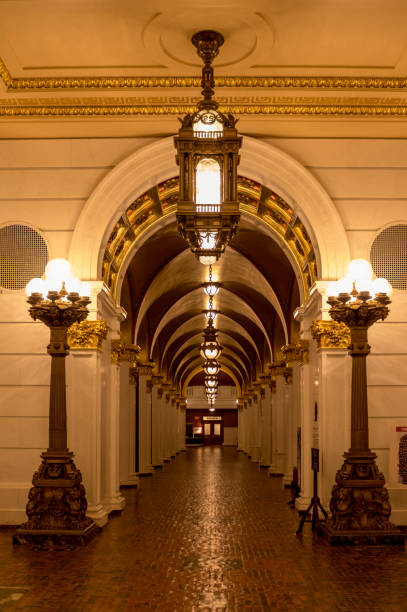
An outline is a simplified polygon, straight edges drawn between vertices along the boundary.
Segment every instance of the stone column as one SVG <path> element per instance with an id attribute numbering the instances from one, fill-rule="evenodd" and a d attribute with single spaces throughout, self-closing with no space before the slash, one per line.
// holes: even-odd
<path id="1" fill-rule="evenodd" d="M 254 434 L 253 411 L 253 398 L 250 390 L 245 393 L 245 397 L 247 404 L 247 409 L 246 416 L 247 432 L 246 447 L 247 453 L 249 458 L 251 458 L 253 450 L 254 444 L 255 432 Z"/>
<path id="2" fill-rule="evenodd" d="M 311 328 L 312 335 L 315 341 L 314 346 L 319 375 L 317 387 L 319 396 L 317 417 L 321 467 L 319 482 L 320 490 L 319 495 L 323 506 L 328 507 L 336 472 L 343 455 L 343 448 L 349 447 L 350 415 L 350 398 L 351 360 L 347 359 L 347 348 L 350 343 L 350 335 L 349 330 L 345 325 L 330 321 L 315 320 Z"/>
<path id="3" fill-rule="evenodd" d="M 186 408 L 187 404 L 186 403 L 185 398 L 181 398 L 179 409 L 179 448 L 181 452 L 186 452 Z"/>
<path id="4" fill-rule="evenodd" d="M 238 421 L 237 444 L 237 451 L 239 452 L 243 452 L 243 418 L 244 420 L 243 413 L 244 405 L 242 399 L 243 398 L 238 398 L 238 402 L 237 406 L 238 412 Z"/>
<path id="5" fill-rule="evenodd" d="M 119 469 L 119 444 L 120 398 L 119 367 L 111 361 L 110 340 L 120 338 L 120 324 L 126 315 L 124 311 L 114 303 L 101 282 L 93 281 L 92 286 L 90 313 L 87 323 L 99 326 L 103 320 L 109 339 L 99 347 L 92 344 L 92 335 L 87 327 L 79 328 L 75 340 L 71 340 L 73 353 L 67 365 L 68 398 L 68 420 L 69 444 L 75 449 L 84 479 L 85 487 L 88 493 L 88 514 L 100 526 L 106 523 L 109 513 L 122 510 L 126 502 L 120 492 Z"/>
<path id="6" fill-rule="evenodd" d="M 272 449 L 272 384 L 275 384 L 275 381 L 272 381 L 271 376 L 267 374 L 264 374 L 260 376 L 262 382 L 261 391 L 261 409 L 262 413 L 261 430 L 261 466 L 268 468 L 272 465 L 272 461 L 271 453 Z"/>
<path id="7" fill-rule="evenodd" d="M 271 375 L 275 381 L 275 392 L 273 398 L 272 423 L 272 463 L 269 469 L 269 474 L 275 476 L 283 476 L 285 471 L 287 451 L 286 444 L 287 437 L 286 430 L 287 426 L 286 415 L 284 412 L 285 404 L 285 381 L 283 375 L 286 367 L 284 361 L 275 362 L 269 366 Z"/>
<path id="8" fill-rule="evenodd" d="M 162 439 L 163 447 L 163 458 L 164 462 L 171 462 L 171 449 L 170 426 L 170 422 L 171 400 L 170 393 L 171 383 L 167 382 L 163 382 L 161 386 L 162 386 L 163 390 L 162 405 L 162 429 L 163 435 Z"/>
<path id="9" fill-rule="evenodd" d="M 171 458 L 175 458 L 177 453 L 176 428 L 176 398 L 177 392 L 175 388 L 171 388 L 170 398 L 169 423 L 170 454 Z"/>
<path id="10" fill-rule="evenodd" d="M 326 303 L 325 288 L 327 282 L 320 281 L 315 284 L 315 289 L 305 304 L 298 309 L 295 316 L 300 323 L 301 340 L 309 340 L 309 348 L 308 363 L 303 363 L 300 367 L 301 440 L 300 496 L 296 499 L 296 508 L 303 512 L 309 505 L 313 492 L 313 476 L 311 464 L 311 448 L 319 448 L 320 470 L 318 477 L 318 492 L 323 506 L 327 509 L 337 466 L 341 461 L 343 449 L 349 445 L 350 414 L 350 368 L 346 361 L 346 347 L 348 343 L 348 332 L 346 326 L 339 326 L 329 318 L 329 307 Z"/>
<path id="11" fill-rule="evenodd" d="M 252 398 L 252 444 L 250 452 L 251 460 L 255 462 L 259 462 L 261 458 L 261 442 L 260 440 L 261 436 L 260 432 L 261 428 L 261 408 L 260 403 L 261 401 L 259 389 L 260 385 L 254 381 L 253 385 Z"/>
<path id="12" fill-rule="evenodd" d="M 243 421 L 244 426 L 243 429 L 243 451 L 245 454 L 249 454 L 250 434 L 250 413 L 249 398 L 246 392 L 244 398 Z"/>
<path id="13" fill-rule="evenodd" d="M 144 362 L 137 360 L 138 386 L 138 417 L 138 437 L 139 459 L 139 475 L 144 476 L 151 475 L 154 470 L 152 463 L 152 393 L 152 371 L 154 364 L 151 362 Z"/>
<path id="14" fill-rule="evenodd" d="M 308 340 L 300 340 L 296 343 L 285 345 L 281 349 L 287 364 L 284 374 L 284 378 L 286 382 L 286 401 L 287 423 L 287 454 L 286 471 L 283 481 L 285 486 L 290 486 L 293 476 L 293 468 L 300 469 L 298 454 L 298 432 L 301 427 L 301 414 L 300 391 L 301 367 L 308 362 Z"/>
<path id="15" fill-rule="evenodd" d="M 120 416 L 119 439 L 119 464 L 120 486 L 135 487 L 139 485 L 139 479 L 136 473 L 135 447 L 136 439 L 136 379 L 133 372 L 135 365 L 136 356 L 140 350 L 139 346 L 129 344 L 122 340 L 112 341 L 111 352 L 112 361 L 118 364 L 120 369 Z"/>
<path id="16" fill-rule="evenodd" d="M 108 511 L 102 503 L 101 462 L 101 415 L 102 405 L 99 391 L 102 384 L 103 344 L 108 332 L 107 323 L 103 320 L 86 320 L 74 328 L 70 329 L 68 335 L 68 342 L 70 346 L 70 354 L 67 360 L 68 440 L 69 447 L 75 448 L 75 453 L 80 466 L 87 495 L 88 506 L 87 513 L 99 526 L 105 525 L 108 519 Z"/>
<path id="17" fill-rule="evenodd" d="M 152 464 L 154 468 L 158 468 L 162 467 L 164 462 L 163 451 L 163 433 L 162 403 L 163 391 L 161 385 L 163 378 L 161 375 L 153 374 L 152 379 L 153 388 L 152 389 Z"/>

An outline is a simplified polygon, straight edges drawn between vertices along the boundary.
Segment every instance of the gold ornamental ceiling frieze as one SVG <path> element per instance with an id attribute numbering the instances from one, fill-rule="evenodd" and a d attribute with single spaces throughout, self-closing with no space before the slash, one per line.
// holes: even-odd
<path id="1" fill-rule="evenodd" d="M 15 91 L 77 89 L 127 89 L 150 88 L 201 88 L 201 76 L 178 76 L 125 76 L 111 77 L 107 76 L 81 77 L 23 77 L 13 78 L 4 62 L 0 57 L 0 76 L 9 92 Z M 407 77 L 349 76 L 216 76 L 215 81 L 215 88 L 240 88 L 305 89 L 364 90 L 407 90 Z"/>
<path id="2" fill-rule="evenodd" d="M 13 78 L 0 59 L 0 76 L 7 90 L 0 98 L 0 118 L 27 117 L 100 117 L 163 116 L 182 115 L 194 111 L 199 100 L 200 77 L 55 77 Z M 372 117 L 407 116 L 407 78 L 357 77 L 231 77 L 216 77 L 217 99 L 223 112 L 239 115 L 345 117 Z"/>
<path id="3" fill-rule="evenodd" d="M 297 264 L 303 283 L 304 293 L 306 297 L 312 285 L 317 278 L 315 254 L 311 240 L 303 224 L 292 208 L 277 194 L 251 179 L 238 176 L 238 197 L 241 210 L 259 218 L 269 227 L 276 236 L 285 243 Z M 106 245 L 102 267 L 102 274 L 104 282 L 115 298 L 117 283 L 121 269 L 136 239 L 153 223 L 162 216 L 176 212 L 179 195 L 179 177 L 173 177 L 154 187 L 134 200 L 117 221 Z"/>
<path id="4" fill-rule="evenodd" d="M 193 105 L 157 104 L 116 104 L 114 99 L 109 99 L 109 103 L 95 103 L 89 104 L 86 99 L 68 105 L 66 99 L 44 104 L 44 100 L 21 100 L 0 98 L 0 118 L 65 117 L 85 117 L 89 118 L 114 117 L 181 116 L 192 112 L 197 108 Z M 230 113 L 240 116 L 244 115 L 321 117 L 340 117 L 347 118 L 364 117 L 375 118 L 398 117 L 407 117 L 407 98 L 397 103 L 367 103 L 366 99 L 362 98 L 355 104 L 333 104 L 327 97 L 324 104 L 314 103 L 309 99 L 306 104 L 269 104 L 265 103 L 257 104 L 219 104 L 223 113 Z"/>

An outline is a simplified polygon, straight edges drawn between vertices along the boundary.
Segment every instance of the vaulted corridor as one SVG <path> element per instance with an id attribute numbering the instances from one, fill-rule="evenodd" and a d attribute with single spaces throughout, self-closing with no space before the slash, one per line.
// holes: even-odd
<path id="1" fill-rule="evenodd" d="M 144 478 L 141 489 L 123 489 L 128 503 L 121 516 L 114 518 L 88 546 L 69 552 L 36 552 L 25 546 L 11 548 L 9 530 L 0 531 L 0 609 L 75 612 L 140 610 L 179 611 L 235 611 L 296 610 L 344 611 L 364 610 L 390 612 L 404 610 L 407 592 L 405 577 L 406 553 L 402 548 L 331 547 L 324 541 L 312 537 L 309 523 L 305 525 L 303 537 L 296 537 L 297 513 L 288 509 L 289 492 L 281 487 L 281 478 L 271 478 L 243 454 L 230 447 L 201 447 L 188 450 L 149 478 Z"/>

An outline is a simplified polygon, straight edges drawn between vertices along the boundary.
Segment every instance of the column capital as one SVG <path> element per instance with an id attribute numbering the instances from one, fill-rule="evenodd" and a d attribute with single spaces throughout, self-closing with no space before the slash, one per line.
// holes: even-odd
<path id="1" fill-rule="evenodd" d="M 286 384 L 292 384 L 293 380 L 293 368 L 291 367 L 285 367 L 283 374 Z"/>
<path id="2" fill-rule="evenodd" d="M 265 396 L 265 390 L 263 382 L 261 380 L 257 380 L 253 382 L 254 390 L 255 388 L 255 393 L 260 395 L 260 396 L 263 400 Z"/>
<path id="3" fill-rule="evenodd" d="M 272 378 L 271 374 L 263 373 L 265 374 L 261 374 L 260 377 L 262 381 L 264 386 L 267 385 L 269 385 L 271 391 L 275 391 L 276 385 L 276 381 Z"/>
<path id="4" fill-rule="evenodd" d="M 282 376 L 284 375 L 284 371 L 286 367 L 286 364 L 284 360 L 280 360 L 272 363 L 268 366 L 270 370 L 272 378 L 273 377 L 278 376 Z"/>
<path id="5" fill-rule="evenodd" d="M 136 364 L 137 370 L 139 375 L 145 375 L 151 377 L 152 375 L 152 371 L 155 365 L 153 361 L 145 362 L 138 359 L 136 360 Z"/>
<path id="6" fill-rule="evenodd" d="M 297 361 L 303 363 L 308 363 L 309 341 L 305 339 L 302 339 L 295 343 L 285 345 L 280 348 L 282 352 L 285 360 L 287 364 Z"/>
<path id="7" fill-rule="evenodd" d="M 102 345 L 103 341 L 107 336 L 108 328 L 105 319 L 101 319 L 99 320 L 85 320 L 79 323 L 75 323 L 68 328 L 67 335 L 68 344 L 71 350 L 87 350 L 91 349 L 102 350 Z"/>
<path id="8" fill-rule="evenodd" d="M 318 349 L 347 349 L 350 344 L 350 330 L 343 322 L 339 323 L 332 320 L 314 320 L 310 328 L 313 339 L 317 341 Z"/>
<path id="9" fill-rule="evenodd" d="M 111 358 L 112 362 L 116 363 L 124 361 L 132 362 L 136 362 L 136 356 L 142 349 L 137 345 L 127 343 L 121 338 L 119 339 L 113 339 L 111 342 Z"/>

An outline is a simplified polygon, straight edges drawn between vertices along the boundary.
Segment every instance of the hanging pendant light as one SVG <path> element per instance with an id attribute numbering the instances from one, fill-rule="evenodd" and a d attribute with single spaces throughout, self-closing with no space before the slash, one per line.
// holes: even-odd
<path id="1" fill-rule="evenodd" d="M 215 321 L 219 312 L 218 310 L 208 309 L 206 309 L 202 311 L 204 313 L 205 317 L 208 321 Z"/>
<path id="2" fill-rule="evenodd" d="M 204 341 L 201 343 L 200 350 L 202 357 L 206 360 L 216 360 L 220 355 L 222 350 L 222 346 L 217 342 L 217 334 L 216 330 L 213 326 L 212 320 L 209 322 L 203 333 L 204 337 Z"/>
<path id="3" fill-rule="evenodd" d="M 216 282 L 212 281 L 207 281 L 201 285 L 206 295 L 210 297 L 214 297 L 218 293 L 220 286 L 221 288 L 221 283 Z"/>
<path id="4" fill-rule="evenodd" d="M 203 367 L 204 371 L 206 375 L 217 375 L 221 367 L 219 363 L 215 360 L 209 360 L 204 362 Z"/>
<path id="5" fill-rule="evenodd" d="M 212 99 L 214 92 L 214 79 L 212 63 L 224 41 L 223 36 L 218 32 L 207 30 L 196 33 L 191 40 L 204 63 L 202 70 L 202 92 L 203 98 L 198 104 L 197 110 L 192 114 L 188 113 L 181 121 L 181 128 L 174 140 L 177 151 L 176 159 L 180 169 L 180 179 L 179 202 L 177 209 L 177 221 L 179 231 L 201 263 L 207 265 L 215 263 L 236 232 L 240 215 L 237 194 L 237 168 L 239 161 L 239 151 L 242 139 L 238 134 L 236 127 L 236 120 L 231 114 L 225 115 L 218 110 L 218 103 Z"/>

